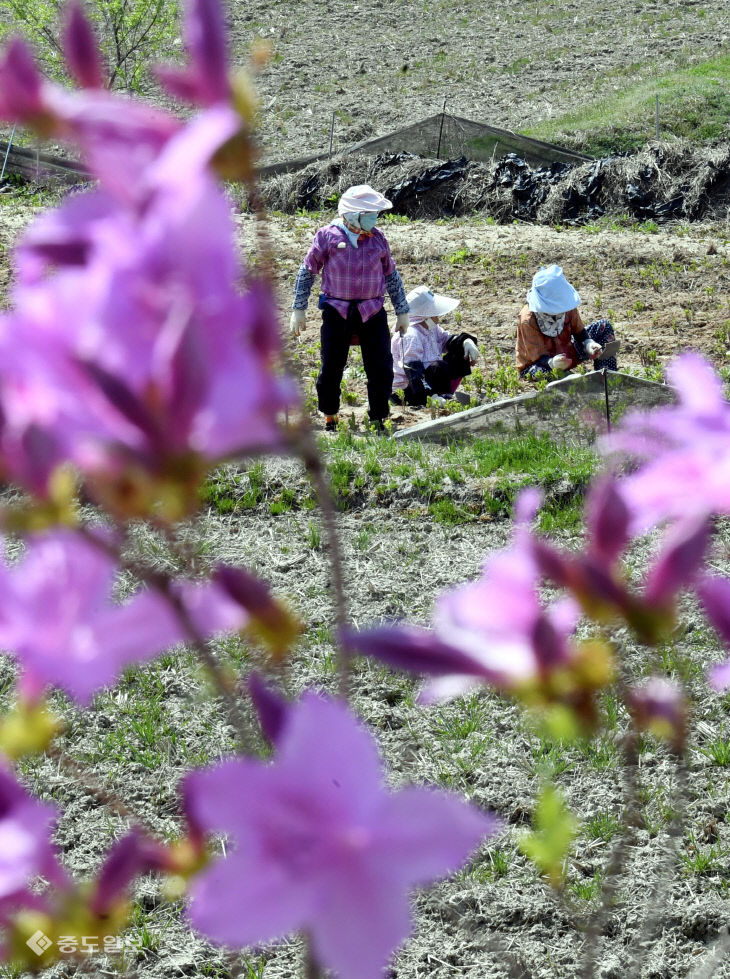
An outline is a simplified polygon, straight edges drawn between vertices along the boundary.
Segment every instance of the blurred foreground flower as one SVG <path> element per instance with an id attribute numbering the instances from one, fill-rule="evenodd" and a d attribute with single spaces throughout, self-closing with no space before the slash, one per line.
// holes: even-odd
<path id="1" fill-rule="evenodd" d="M 148 660 L 171 646 L 190 639 L 170 604 L 156 591 L 140 591 L 122 606 L 110 599 L 117 567 L 114 561 L 90 542 L 69 531 L 57 531 L 31 540 L 19 562 L 10 568 L 0 565 L 0 647 L 16 656 L 23 674 L 22 685 L 25 695 L 39 696 L 47 685 L 58 686 L 82 704 L 88 704 L 97 691 L 113 683 L 128 665 Z M 169 587 L 202 639 L 218 632 L 238 629 L 249 623 L 249 615 L 227 590 L 215 582 L 196 584 L 180 581 Z"/>
<path id="2" fill-rule="evenodd" d="M 697 591 L 708 618 L 726 646 L 730 647 L 730 580 L 723 578 L 708 575 L 701 580 L 698 586 Z M 730 687 L 730 660 L 711 669 L 710 673 L 710 682 L 715 690 L 724 690 Z"/>
<path id="3" fill-rule="evenodd" d="M 43 908 L 43 898 L 32 885 L 36 885 L 39 878 L 56 885 L 66 886 L 69 882 L 59 863 L 51 839 L 54 832 L 57 813 L 55 807 L 37 802 L 18 783 L 10 772 L 0 765 L 0 920 L 7 920 L 8 914 L 22 908 Z"/>
<path id="4" fill-rule="evenodd" d="M 420 698 L 427 702 L 459 696 L 480 683 L 487 683 L 534 706 L 564 704 L 589 726 L 593 723 L 592 692 L 610 682 L 613 671 L 610 652 L 602 643 L 581 644 L 572 640 L 580 615 L 580 606 L 569 597 L 546 608 L 539 593 L 543 573 L 536 555 L 536 539 L 528 528 L 539 502 L 539 494 L 528 490 L 518 499 L 514 540 L 510 547 L 487 559 L 481 579 L 444 593 L 436 603 L 433 631 L 409 626 L 385 626 L 346 634 L 346 643 L 355 652 L 374 656 L 397 668 L 426 674 L 430 678 Z"/>
<path id="5" fill-rule="evenodd" d="M 0 62 L 0 113 L 78 143 L 101 187 L 76 195 L 32 226 L 17 248 L 17 276 L 12 311 L 0 319 L 0 467 L 6 477 L 45 497 L 58 466 L 69 461 L 88 479 L 92 495 L 119 517 L 155 514 L 171 522 L 197 509 L 199 486 L 209 468 L 224 458 L 281 447 L 280 415 L 298 400 L 294 385 L 281 376 L 278 312 L 267 279 L 241 275 L 229 202 L 214 180 L 212 161 L 247 126 L 232 104 L 233 92 L 227 81 L 221 13 L 215 0 L 195 0 L 188 9 L 186 33 L 192 52 L 189 82 L 206 110 L 184 125 L 170 115 L 94 87 L 100 72 L 92 49 L 93 37 L 77 6 L 71 11 L 65 36 L 74 73 L 88 88 L 70 94 L 42 80 L 22 42 L 11 42 Z M 243 156 L 253 151 L 246 142 L 237 147 Z"/>
<path id="6" fill-rule="evenodd" d="M 670 742 L 675 752 L 681 752 L 685 745 L 689 715 L 688 703 L 680 686 L 675 682 L 659 676 L 652 676 L 641 684 L 628 688 L 628 705 L 637 729 L 649 731 L 658 738 Z"/>
<path id="7" fill-rule="evenodd" d="M 453 796 L 423 788 L 407 788 L 391 794 L 384 789 L 380 762 L 374 740 L 343 705 L 311 694 L 287 709 L 286 721 L 279 726 L 274 764 L 237 759 L 187 776 L 184 788 L 185 808 L 194 833 L 226 834 L 231 845 L 226 857 L 215 861 L 192 881 L 190 915 L 193 925 L 216 942 L 238 947 L 262 943 L 300 930 L 309 935 L 316 961 L 349 979 L 375 979 L 410 931 L 408 893 L 414 886 L 427 884 L 460 866 L 483 838 L 495 832 L 496 821 Z"/>
<path id="8" fill-rule="evenodd" d="M 730 404 L 725 400 L 722 381 L 708 361 L 694 353 L 685 353 L 667 367 L 668 380 L 678 393 L 679 403 L 645 412 L 630 413 L 622 420 L 620 428 L 603 442 L 605 452 L 618 451 L 639 463 L 639 469 L 622 480 L 621 491 L 631 515 L 632 533 L 642 532 L 667 520 L 730 513 Z"/>

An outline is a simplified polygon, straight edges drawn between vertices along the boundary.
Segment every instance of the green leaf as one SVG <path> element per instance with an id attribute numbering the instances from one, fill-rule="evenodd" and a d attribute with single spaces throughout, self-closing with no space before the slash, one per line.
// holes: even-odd
<path id="1" fill-rule="evenodd" d="M 536 866 L 542 875 L 547 878 L 552 887 L 558 889 L 563 885 L 565 876 L 565 861 L 574 838 L 577 832 L 577 821 L 567 806 L 561 793 L 553 785 L 547 785 L 538 798 L 534 819 L 535 830 L 526 834 L 519 842 L 519 848 Z"/>

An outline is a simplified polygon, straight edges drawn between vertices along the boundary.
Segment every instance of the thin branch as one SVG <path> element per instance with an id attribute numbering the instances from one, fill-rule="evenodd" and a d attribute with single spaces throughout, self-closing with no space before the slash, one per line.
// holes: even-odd
<path id="1" fill-rule="evenodd" d="M 245 720 L 242 710 L 242 702 L 228 682 L 218 662 L 205 641 L 198 632 L 188 611 L 179 597 L 171 590 L 169 581 L 165 578 L 149 582 L 168 602 L 173 609 L 187 637 L 188 644 L 191 645 L 198 658 L 209 672 L 226 707 L 229 721 L 236 732 L 241 753 L 251 755 L 256 753 L 252 741 L 252 732 Z"/>
<path id="2" fill-rule="evenodd" d="M 29 10 L 26 1 L 18 2 L 18 0 L 8 0 L 10 5 L 19 21 L 26 24 L 33 24 L 38 31 L 44 36 L 49 43 L 59 54 L 63 55 L 62 47 L 50 28 L 42 21 L 36 17 L 31 9 Z"/>
<path id="3" fill-rule="evenodd" d="M 345 630 L 349 623 L 349 618 L 344 583 L 344 562 L 337 524 L 337 516 L 329 484 L 320 455 L 317 449 L 311 428 L 308 423 L 299 433 L 299 439 L 295 444 L 314 486 L 321 512 L 331 567 L 335 604 L 335 616 L 338 638 L 338 671 L 340 696 L 346 700 L 349 694 L 350 658 L 342 644 L 342 638 Z"/>
<path id="4" fill-rule="evenodd" d="M 632 957 L 631 961 L 637 965 L 637 975 L 641 962 L 642 955 L 649 946 L 655 929 L 665 912 L 668 891 L 672 882 L 672 869 L 676 856 L 679 841 L 684 832 L 689 779 L 686 759 L 684 755 L 678 758 L 676 788 L 673 800 L 673 816 L 667 831 L 668 839 L 654 886 L 645 903 L 646 913 L 640 930 L 627 948 Z"/>
<path id="5" fill-rule="evenodd" d="M 135 812 L 111 790 L 101 784 L 80 764 L 69 756 L 59 746 L 51 745 L 46 751 L 47 756 L 57 762 L 66 775 L 81 785 L 86 792 L 102 805 L 131 824 L 139 826 L 152 838 L 158 838 L 158 831 L 151 826 L 144 817 Z"/>
<path id="6" fill-rule="evenodd" d="M 219 663 L 196 628 L 180 597 L 173 592 L 168 578 L 149 569 L 128 561 L 122 555 L 118 547 L 90 532 L 87 527 L 82 525 L 76 530 L 88 542 L 114 560 L 121 569 L 129 572 L 155 590 L 169 605 L 180 622 L 187 642 L 191 645 L 198 658 L 208 670 L 218 692 L 226 707 L 229 722 L 236 732 L 241 750 L 246 754 L 253 754 L 251 747 L 251 735 L 242 713 L 242 703 L 228 683 Z"/>
<path id="7" fill-rule="evenodd" d="M 640 809 L 638 791 L 638 759 L 637 734 L 631 729 L 624 737 L 622 742 L 623 768 L 626 780 L 625 797 L 625 828 L 613 849 L 604 880 L 601 904 L 591 918 L 587 927 L 582 960 L 577 974 L 580 979 L 593 979 L 600 951 L 600 940 L 620 885 L 623 881 L 623 875 L 640 817 Z"/>
<path id="8" fill-rule="evenodd" d="M 329 485 L 308 417 L 303 413 L 296 436 L 290 440 L 290 449 L 301 458 L 313 483 L 321 511 L 331 566 L 335 603 L 335 618 L 338 636 L 337 657 L 340 697 L 348 699 L 351 661 L 342 644 L 342 635 L 350 622 L 344 585 L 344 559 L 338 531 L 336 510 Z M 254 213 L 260 259 L 260 268 L 273 290 L 275 261 L 264 207 L 255 178 L 250 178 L 246 183 L 250 206 Z M 289 374 L 295 374 L 285 354 L 285 366 Z"/>

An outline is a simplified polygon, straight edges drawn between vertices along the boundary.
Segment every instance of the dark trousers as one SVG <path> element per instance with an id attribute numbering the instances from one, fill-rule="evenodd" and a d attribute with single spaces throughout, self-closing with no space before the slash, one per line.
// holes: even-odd
<path id="1" fill-rule="evenodd" d="M 429 395 L 451 395 L 456 387 L 455 383 L 471 373 L 471 365 L 464 352 L 463 342 L 468 338 L 476 342 L 476 338 L 466 333 L 450 336 L 441 360 L 423 368 L 420 362 L 405 365 L 405 371 L 410 383 L 403 391 L 406 404 L 416 407 L 425 407 Z"/>
<path id="2" fill-rule="evenodd" d="M 369 405 L 369 415 L 371 420 L 385 419 L 389 413 L 389 400 L 393 379 L 393 366 L 387 317 L 384 308 L 363 323 L 356 303 L 351 303 L 346 320 L 329 304 L 322 305 L 321 348 L 321 365 L 316 384 L 319 410 L 327 415 L 335 415 L 339 411 L 341 383 L 348 356 L 352 335 L 358 335 L 360 344 L 363 363 L 367 378 L 367 389 Z"/>

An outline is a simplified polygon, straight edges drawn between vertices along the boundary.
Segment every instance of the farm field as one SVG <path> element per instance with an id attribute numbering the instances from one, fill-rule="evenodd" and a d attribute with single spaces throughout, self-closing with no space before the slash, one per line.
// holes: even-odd
<path id="1" fill-rule="evenodd" d="M 596 738 L 566 742 L 547 736 L 516 704 L 486 689 L 440 706 L 418 706 L 419 682 L 364 658 L 354 661 L 351 705 L 377 739 L 392 789 L 415 783 L 450 789 L 498 816 L 501 828 L 461 871 L 414 896 L 415 930 L 384 975 L 389 979 L 704 979 L 730 976 L 730 954 L 711 971 L 707 963 L 717 948 L 727 952 L 730 915 L 730 696 L 711 692 L 705 672 L 727 655 L 694 598 L 683 598 L 678 629 L 651 651 L 621 628 L 624 680 L 639 680 L 657 672 L 681 680 L 692 702 L 685 762 L 649 733 L 638 738 L 637 789 L 628 806 L 632 823 L 620 888 L 605 906 L 600 893 L 626 814 L 621 749 L 630 722 L 615 685 L 600 694 L 601 731 Z M 233 60 L 243 64 L 250 41 L 261 37 L 273 43 L 273 55 L 258 77 L 264 162 L 301 155 L 326 146 L 333 111 L 337 147 L 441 111 L 446 96 L 450 112 L 587 149 L 610 137 L 626 148 L 641 137 L 642 115 L 657 86 L 666 94 L 667 119 L 680 131 L 702 86 L 708 138 L 730 136 L 715 79 L 730 53 L 730 14 L 722 0 L 572 2 L 411 0 L 406 3 L 254 0 L 228 4 Z M 285 338 L 287 356 L 300 383 L 337 508 L 349 617 L 356 627 L 402 618 L 426 626 L 443 590 L 477 578 L 486 557 L 509 544 L 513 504 L 521 488 L 535 484 L 545 493 L 537 524 L 543 533 L 578 553 L 591 546 L 582 511 L 585 489 L 602 464 L 595 450 L 564 443 L 557 418 L 555 436 L 418 444 L 379 437 L 367 430 L 365 374 L 357 347 L 345 373 L 340 430 L 325 436 L 315 408 L 319 314 L 313 299 L 302 339 Z M 407 290 L 423 282 L 462 301 L 447 325 L 476 335 L 482 358 L 463 388 L 476 404 L 526 391 L 513 366 L 516 321 L 532 276 L 540 266 L 558 262 L 581 294 L 583 320 L 610 318 L 621 341 L 620 369 L 659 382 L 670 359 L 686 349 L 704 353 L 730 385 L 730 211 L 725 219 L 661 224 L 611 215 L 580 226 L 496 222 L 483 216 L 420 220 L 388 215 L 381 222 Z M 163 840 L 172 841 L 181 830 L 179 786 L 187 770 L 216 763 L 237 750 L 234 732 L 195 654 L 179 646 L 145 667 L 133 668 L 83 712 L 58 693 L 51 700 L 66 726 L 55 751 L 21 760 L 18 775 L 34 794 L 64 811 L 56 838 L 66 867 L 79 878 L 91 876 L 127 818 L 98 802 L 110 787 L 124 806 Z M 204 576 L 219 561 L 251 568 L 297 613 L 302 629 L 288 660 L 272 669 L 259 649 L 238 635 L 211 643 L 226 676 L 240 678 L 263 666 L 289 699 L 310 688 L 336 694 L 335 598 L 326 532 L 309 478 L 298 460 L 268 457 L 223 465 L 206 480 L 199 513 L 167 537 L 142 520 L 130 525 L 130 545 L 148 569 Z M 296 937 L 236 954 L 214 947 L 188 927 L 182 902 L 153 875 L 137 881 L 121 953 L 60 962 L 42 974 L 50 979 L 132 975 L 144 979 L 287 979 L 304 974 L 304 943 Z M 535 820 L 535 800 L 546 780 L 553 781 L 578 819 L 561 895 L 552 891 L 519 847 Z M 286 331 L 294 276 L 316 230 L 333 212 L 276 213 L 268 218 L 281 320 Z M 9 303 L 13 247 L 36 213 L 60 200 L 59 193 L 14 187 L 0 194 L 0 308 Z M 637 540 L 622 560 L 631 585 L 641 589 L 660 538 L 654 534 Z M 254 218 L 238 209 L 236 188 L 230 190 L 242 260 L 256 262 Z M 730 527 L 720 519 L 708 563 L 714 573 L 730 574 Z M 17 672 L 9 659 L 0 656 L 0 713 L 11 705 Z M 251 743 L 263 759 L 269 751 L 246 699 L 243 718 Z M 394 430 L 417 423 L 437 409 L 393 408 Z M 99 525 L 99 511 L 79 503 L 84 524 Z M 137 584 L 126 570 L 117 583 L 121 599 Z M 0 966 L 0 979 L 21 979 L 17 969 Z M 12 561 L 23 546 L 13 537 L 6 548 Z M 82 786 L 81 770 L 90 774 L 97 789 Z M 630 107 L 620 100 L 629 89 L 637 97 Z M 5 489 L 5 502 L 18 502 L 16 490 Z"/>
<path id="2" fill-rule="evenodd" d="M 559 263 L 582 296 L 581 314 L 586 323 L 601 317 L 611 318 L 622 344 L 620 367 L 658 381 L 668 360 L 684 349 L 699 350 L 723 370 L 730 366 L 730 227 L 725 223 L 676 223 L 660 228 L 650 222 L 627 224 L 609 219 L 581 227 L 541 227 L 520 223 L 499 226 L 479 218 L 413 222 L 395 217 L 382 223 L 407 290 L 424 283 L 462 300 L 451 320 L 452 327 L 477 335 L 483 358 L 465 390 L 478 401 L 520 393 L 527 389 L 514 372 L 514 342 L 517 317 L 534 272 L 542 265 Z M 295 274 L 317 228 L 331 219 L 329 212 L 273 216 L 269 219 L 281 308 L 285 312 L 290 308 Z M 310 402 L 319 359 L 319 314 L 312 299 L 306 329 L 299 341 L 287 341 Z M 364 376 L 358 349 L 353 348 L 346 373 L 342 417 L 361 426 L 366 415 Z M 5 195 L 0 201 L 0 246 L 9 257 L 13 242 L 39 206 Z M 237 218 L 239 243 L 244 257 L 256 247 L 252 218 L 240 213 Z M 409 425 L 426 417 L 423 410 L 394 410 L 394 424 Z M 0 288 L 7 287 L 11 271 L 7 259 L 0 268 Z"/>
<path id="3" fill-rule="evenodd" d="M 273 45 L 274 58 L 259 76 L 263 122 L 262 132 L 266 161 L 291 158 L 327 148 L 333 111 L 335 115 L 335 149 L 406 126 L 441 111 L 446 98 L 449 113 L 579 147 L 586 142 L 600 144 L 615 107 L 620 115 L 611 139 L 627 140 L 625 148 L 641 134 L 642 122 L 624 117 L 644 113 L 644 134 L 653 135 L 655 90 L 665 104 L 666 122 L 681 136 L 707 127 L 702 138 L 721 135 L 728 113 L 721 108 L 727 96 L 722 80 L 730 47 L 730 17 L 722 0 L 699 3 L 693 0 L 585 2 L 502 0 L 488 5 L 471 0 L 409 0 L 392 5 L 379 0 L 351 4 L 318 0 L 295 6 L 288 0 L 229 4 L 232 56 L 241 63 L 252 39 L 264 39 Z M 637 105 L 614 105 L 625 92 L 633 92 Z M 559 119 L 581 113 L 564 127 Z"/>
<path id="4" fill-rule="evenodd" d="M 355 671 L 353 705 L 375 733 L 396 785 L 415 781 L 452 788 L 499 815 L 504 828 L 462 872 L 417 897 L 417 931 L 396 959 L 393 976 L 577 976 L 586 945 L 581 932 L 593 911 L 621 812 L 622 777 L 617 748 L 628 721 L 611 692 L 602 701 L 607 728 L 594 742 L 568 746 L 542 739 L 514 705 L 486 692 L 437 708 L 416 707 L 414 682 L 361 660 Z M 398 445 L 364 434 L 362 373 L 355 356 L 347 380 L 346 431 L 321 442 L 338 506 L 353 621 L 359 625 L 401 616 L 426 624 L 439 591 L 475 577 L 485 556 L 507 543 L 511 505 L 519 486 L 536 482 L 548 495 L 541 519 L 542 529 L 573 547 L 582 547 L 581 493 L 599 463 L 590 451 L 565 448 L 560 441 L 471 442 L 451 447 Z M 533 269 L 546 260 L 562 262 L 583 294 L 588 317 L 611 308 L 631 371 L 657 379 L 668 357 L 685 348 L 702 349 L 720 368 L 726 364 L 730 323 L 727 288 L 728 245 L 725 226 L 544 228 L 473 221 L 394 222 L 386 228 L 406 283 L 427 281 L 462 298 L 460 326 L 477 334 L 483 353 L 481 398 L 511 393 L 517 383 L 510 373 L 515 317 Z M 642 941 L 650 950 L 643 976 L 685 977 L 719 934 L 729 911 L 727 857 L 730 848 L 730 701 L 707 691 L 703 670 L 723 657 L 720 646 L 692 603 L 686 603 L 683 630 L 651 660 L 626 637 L 628 673 L 639 678 L 657 667 L 684 680 L 695 698 L 689 771 L 683 776 L 665 748 L 648 736 L 640 748 L 640 812 L 624 886 L 610 913 L 597 977 L 621 976 Z M 181 528 L 180 539 L 199 572 L 215 560 L 243 563 L 260 574 L 297 610 L 305 630 L 280 681 L 290 697 L 310 686 L 334 691 L 333 602 L 326 548 L 308 480 L 298 463 L 274 461 L 224 468 L 210 482 L 201 518 Z M 191 655 L 181 651 L 128 675 L 83 714 L 58 697 L 56 702 L 69 727 L 62 747 L 164 837 L 173 837 L 178 825 L 177 784 L 187 767 L 214 762 L 232 749 L 232 733 L 206 695 L 207 685 Z M 131 967 L 139 976 L 290 976 L 298 974 L 301 948 L 297 941 L 280 943 L 234 961 L 187 930 L 178 905 L 167 899 L 154 878 L 146 878 L 137 889 L 123 956 L 103 960 L 107 976 Z M 48 758 L 24 762 L 23 778 L 40 796 L 57 801 L 66 812 L 58 836 L 67 864 L 78 875 L 88 874 L 121 826 Z M 569 863 L 565 906 L 557 902 L 517 846 L 531 822 L 536 792 L 544 777 L 554 779 L 582 821 Z M 309 237 L 325 216 L 275 216 L 270 220 L 282 306 L 287 307 L 292 278 Z M 2 242 L 6 255 L 39 204 L 4 196 Z M 301 342 L 288 342 L 307 394 L 317 362 L 315 313 Z M 165 569 L 174 561 L 162 539 L 142 525 L 135 534 L 141 554 Z M 257 654 L 238 639 L 215 648 L 225 666 L 246 673 Z M 654 540 L 638 545 L 628 560 L 639 583 Z M 250 217 L 238 216 L 241 252 L 254 247 Z M 714 565 L 726 569 L 727 531 L 721 532 Z M 674 815 L 680 806 L 688 808 L 687 828 L 678 838 Z M 410 409 L 395 415 L 399 427 L 424 417 Z M 65 963 L 50 974 L 68 976 L 76 967 Z M 671 858 L 676 869 L 668 881 L 663 869 Z M 13 670 L 5 663 L 6 692 Z"/>

